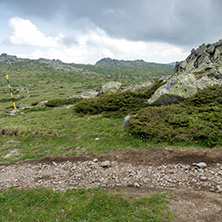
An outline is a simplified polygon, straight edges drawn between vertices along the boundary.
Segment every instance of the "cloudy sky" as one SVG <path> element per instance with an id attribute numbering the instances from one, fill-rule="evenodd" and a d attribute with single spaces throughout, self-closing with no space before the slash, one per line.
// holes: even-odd
<path id="1" fill-rule="evenodd" d="M 82 63 L 89 63 L 93 64 L 98 60 L 104 57 L 129 60 L 140 59 L 150 62 L 168 63 L 185 59 L 190 52 L 192 48 L 196 48 L 203 43 L 210 43 L 215 42 L 222 38 L 222 0 L 61 0 L 0 0 L 0 53 L 6 53 L 26 58 L 40 58 L 59 59 L 65 62 Z"/>

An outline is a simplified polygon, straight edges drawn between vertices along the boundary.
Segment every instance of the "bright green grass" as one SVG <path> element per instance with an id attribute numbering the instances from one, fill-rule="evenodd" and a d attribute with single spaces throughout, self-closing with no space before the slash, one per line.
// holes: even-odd
<path id="1" fill-rule="evenodd" d="M 52 155 L 68 155 L 85 152 L 102 152 L 110 150 L 123 149 L 135 147 L 137 148 L 149 146 L 138 137 L 133 136 L 124 128 L 122 128 L 123 118 L 105 118 L 100 115 L 88 116 L 80 117 L 74 114 L 71 109 L 61 108 L 59 109 L 47 109 L 43 111 L 27 112 L 23 115 L 19 114 L 15 116 L 11 116 L 6 118 L 0 118 L 0 161 L 9 160 L 21 160 L 31 158 L 37 158 Z M 17 149 L 17 154 L 10 158 L 3 158 L 15 149 Z M 11 142 L 9 140 L 20 141 L 16 143 Z M 94 139 L 99 138 L 99 141 Z M 4 133 L 2 136 L 2 129 Z"/>
<path id="2" fill-rule="evenodd" d="M 124 222 L 128 221 L 133 222 L 135 221 L 140 222 L 144 221 L 157 222 L 171 222 L 174 215 L 170 210 L 168 206 L 169 201 L 166 194 L 156 194 L 150 197 L 146 197 L 139 199 L 129 198 L 120 193 L 110 194 L 104 190 L 96 188 L 89 190 L 82 189 L 74 190 L 68 190 L 64 192 L 60 191 L 54 191 L 46 188 L 27 190 L 18 190 L 11 188 L 0 195 L 0 221 L 4 222 L 13 221 L 23 221 L 27 222 L 32 221 L 47 222 L 54 221 L 81 221 L 96 222 L 100 221 L 107 222 Z"/>
<path id="3" fill-rule="evenodd" d="M 111 150 L 134 148 L 145 148 L 157 146 L 172 146 L 172 144 L 161 142 L 157 143 L 143 138 L 138 135 L 132 135 L 126 128 L 122 128 L 122 125 L 124 118 L 105 118 L 100 114 L 91 116 L 87 115 L 82 117 L 75 115 L 72 109 L 61 108 L 57 109 L 47 108 L 44 111 L 33 109 L 25 111 L 25 114 L 19 114 L 15 116 L 0 118 L 0 161 L 16 161 L 28 159 L 39 158 L 47 156 L 62 155 L 69 155 L 85 153 L 105 152 Z M 184 147 L 193 146 L 193 145 L 182 142 L 173 144 L 175 146 Z M 13 153 L 10 157 L 6 155 Z M 95 139 L 99 137 L 99 141 Z"/>

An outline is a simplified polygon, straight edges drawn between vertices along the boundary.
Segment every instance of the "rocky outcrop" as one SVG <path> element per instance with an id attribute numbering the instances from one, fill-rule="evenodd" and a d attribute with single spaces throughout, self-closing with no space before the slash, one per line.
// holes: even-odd
<path id="1" fill-rule="evenodd" d="M 205 76 L 197 80 L 194 74 L 190 74 L 182 73 L 184 74 L 175 75 L 167 81 L 167 83 L 160 87 L 148 101 L 148 104 L 157 105 L 164 105 L 181 102 L 185 99 L 195 94 L 198 90 L 199 89 L 203 89 L 209 86 L 215 85 L 218 84 L 222 84 L 222 80 L 218 80 L 214 78 L 209 78 Z"/>
<path id="2" fill-rule="evenodd" d="M 176 63 L 175 68 L 175 73 L 164 85 L 160 87 L 148 101 L 149 104 L 156 105 L 165 105 L 180 102 L 196 93 L 199 89 L 203 89 L 210 86 L 218 84 L 221 85 L 222 83 L 222 40 L 220 40 L 213 44 L 202 44 L 198 49 L 192 49 L 191 54 L 183 61 Z"/>
<path id="3" fill-rule="evenodd" d="M 193 73 L 204 70 L 206 71 L 214 67 L 216 66 L 214 65 L 222 64 L 222 39 L 217 42 L 213 44 L 203 44 L 196 49 L 192 49 L 190 54 L 186 59 L 186 60 L 179 62 L 176 63 L 175 69 L 175 73 L 181 73 L 186 72 Z"/>

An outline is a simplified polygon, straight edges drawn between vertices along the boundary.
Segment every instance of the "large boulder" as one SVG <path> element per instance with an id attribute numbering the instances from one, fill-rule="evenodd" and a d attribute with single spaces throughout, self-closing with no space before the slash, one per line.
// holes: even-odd
<path id="1" fill-rule="evenodd" d="M 173 103 L 177 103 L 182 101 L 186 98 L 196 93 L 197 92 L 197 88 L 195 76 L 192 74 L 183 74 L 179 75 L 176 75 L 172 77 L 168 80 L 166 84 L 165 84 L 159 88 L 157 90 L 152 97 L 148 100 L 148 104 L 159 105 L 165 105 Z"/>
<path id="2" fill-rule="evenodd" d="M 181 75 L 176 75 L 171 78 L 168 82 L 159 88 L 157 90 L 152 97 L 148 100 L 148 104 L 157 105 L 165 105 L 169 104 L 182 102 L 185 99 L 195 94 L 198 90 L 199 89 L 203 89 L 210 86 L 217 85 L 221 85 L 222 84 L 222 80 L 210 77 L 204 76 L 198 79 L 197 80 L 194 74 L 179 74 Z"/>
<path id="3" fill-rule="evenodd" d="M 100 93 L 103 94 L 109 93 L 110 94 L 117 93 L 119 91 L 122 84 L 119 82 L 113 81 L 111 81 L 106 84 L 102 86 Z"/>

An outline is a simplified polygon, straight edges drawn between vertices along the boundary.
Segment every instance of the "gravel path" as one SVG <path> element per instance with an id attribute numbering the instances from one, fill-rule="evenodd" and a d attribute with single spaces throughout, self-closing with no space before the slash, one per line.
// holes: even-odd
<path id="1" fill-rule="evenodd" d="M 179 192 L 183 190 L 183 195 L 179 195 L 181 202 L 173 202 L 172 207 L 182 214 L 180 210 L 187 207 L 192 211 L 183 218 L 179 217 L 178 221 L 186 221 L 193 211 L 192 205 L 198 198 L 193 198 L 193 202 L 188 202 L 191 200 L 185 200 L 188 192 L 200 195 L 203 191 L 205 197 L 210 196 L 215 203 L 209 202 L 208 206 L 198 209 L 204 211 L 200 215 L 206 214 L 208 216 L 199 221 L 208 221 L 206 218 L 213 214 L 218 215 L 222 212 L 222 152 L 220 149 L 208 150 L 178 150 L 161 147 L 159 148 L 135 149 L 124 151 L 113 151 L 106 154 L 92 155 L 87 154 L 82 156 L 66 157 L 51 157 L 35 160 L 31 160 L 15 163 L 0 163 L 0 188 L 2 191 L 11 186 L 21 189 L 27 189 L 41 187 L 63 190 L 70 188 L 89 188 L 96 187 L 113 188 L 120 187 L 130 193 L 136 189 L 137 195 L 144 190 L 160 192 L 157 190 Z M 190 217 L 189 221 L 198 221 L 199 219 L 192 220 Z M 212 221 L 222 221 L 222 216 L 221 219 Z M 200 206 L 201 205 L 202 198 L 200 198 Z"/>

